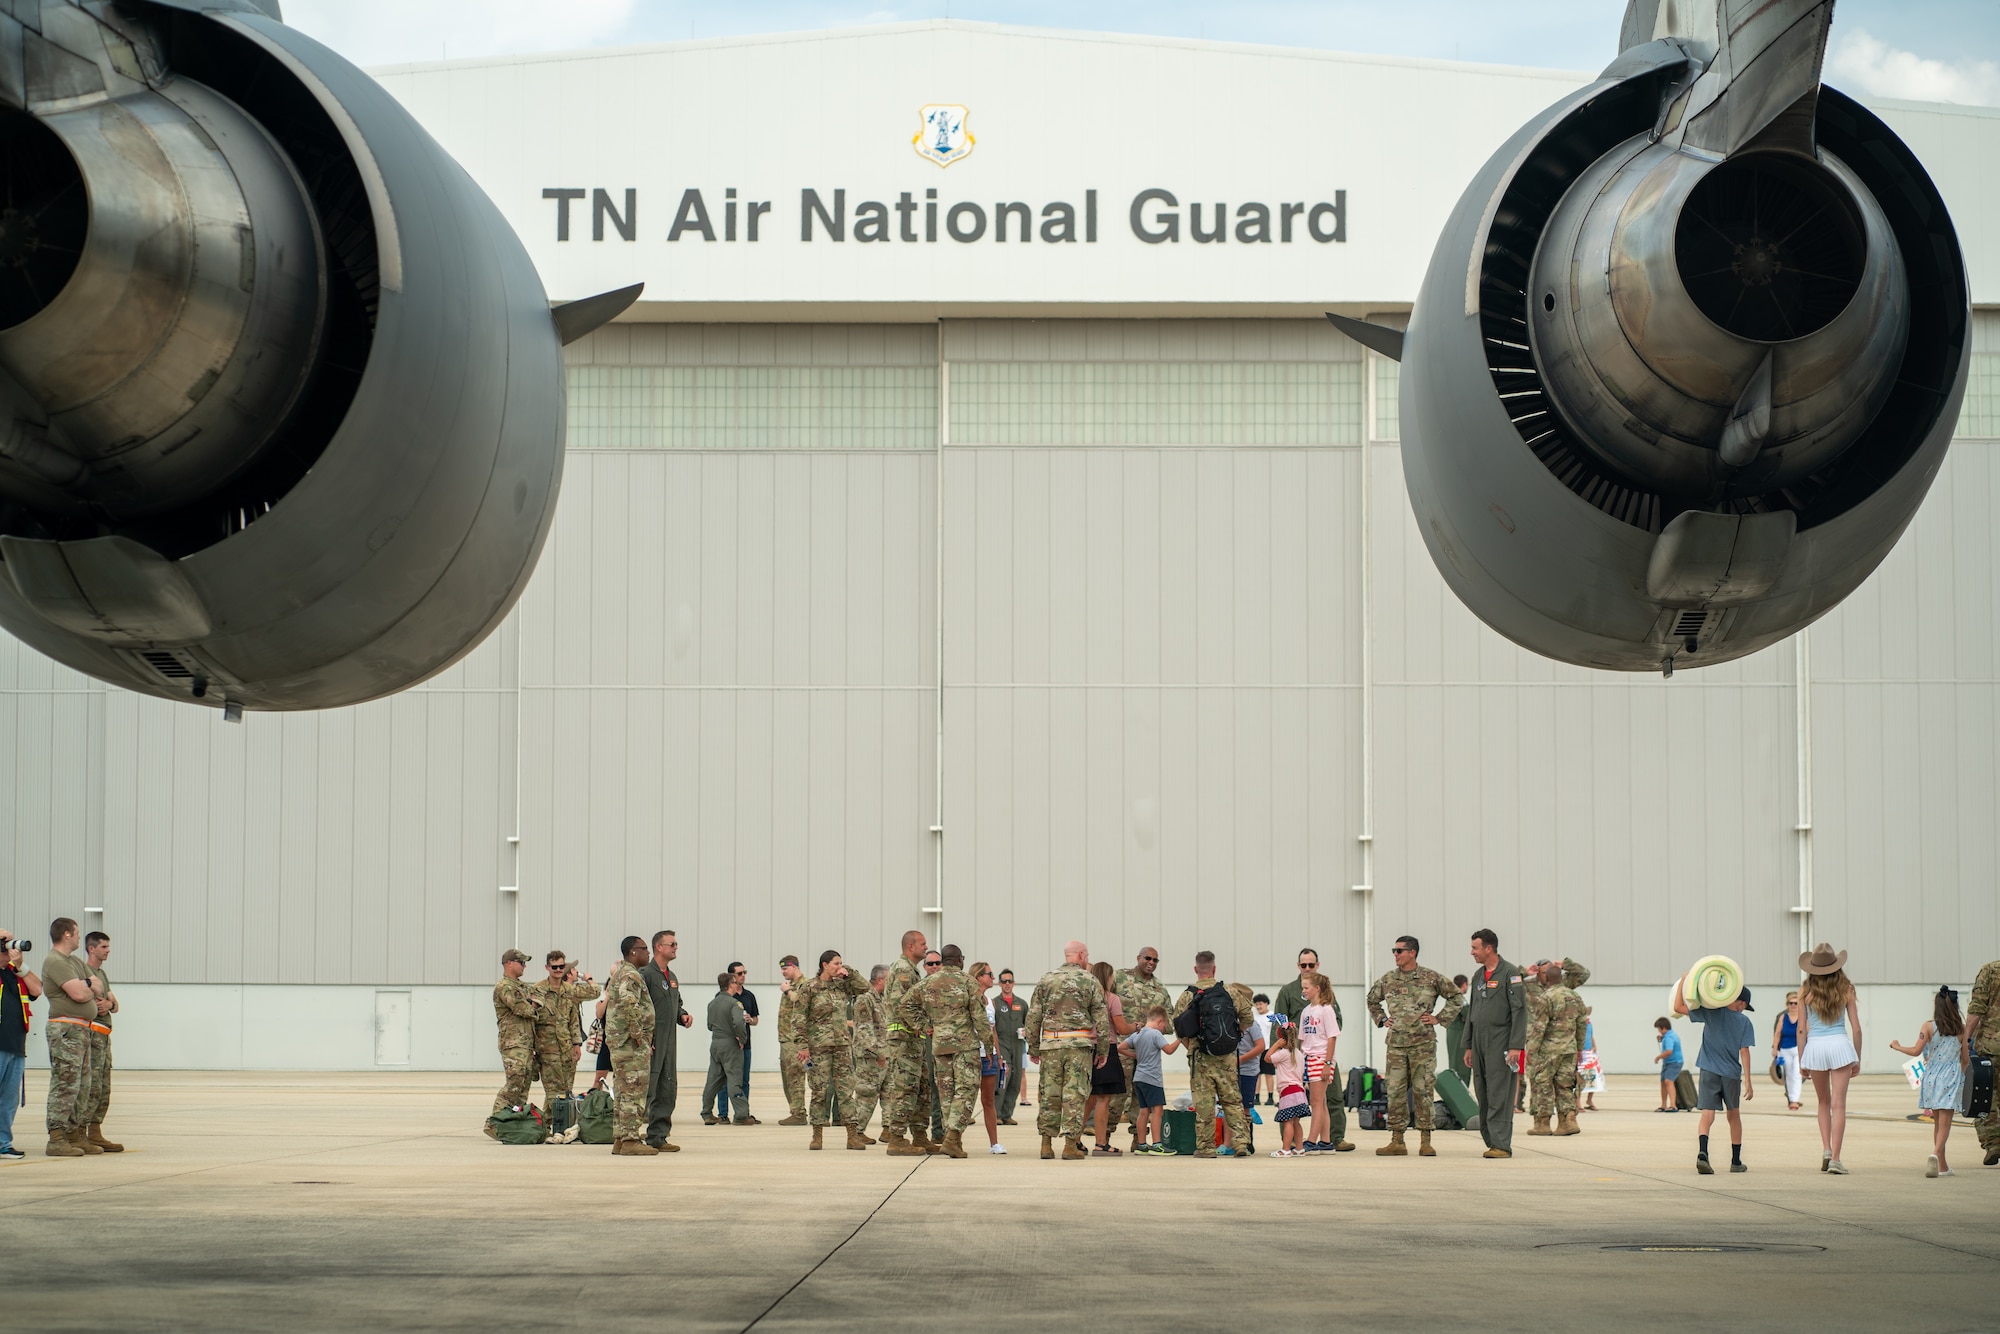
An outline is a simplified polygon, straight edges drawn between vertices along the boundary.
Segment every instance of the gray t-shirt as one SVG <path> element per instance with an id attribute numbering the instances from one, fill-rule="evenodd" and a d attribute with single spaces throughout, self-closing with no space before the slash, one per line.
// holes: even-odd
<path id="1" fill-rule="evenodd" d="M 1237 1049 L 1239 1076 L 1258 1076 L 1261 1057 L 1246 1057 L 1246 1053 L 1259 1044 L 1260 1034 L 1256 1025 L 1252 1024 L 1241 1033 Z"/>
<path id="2" fill-rule="evenodd" d="M 1704 1025 L 1704 1034 L 1696 1065 L 1699 1069 L 1723 1078 L 1739 1080 L 1744 1077 L 1738 1053 L 1740 1049 L 1757 1047 L 1756 1027 L 1746 1013 L 1730 1009 L 1695 1008 L 1688 1015 L 1692 1022 Z"/>
<path id="3" fill-rule="evenodd" d="M 1161 1052 L 1170 1040 L 1166 1034 L 1147 1026 L 1137 1030 L 1128 1038 L 1135 1056 L 1134 1082 L 1164 1087 Z"/>

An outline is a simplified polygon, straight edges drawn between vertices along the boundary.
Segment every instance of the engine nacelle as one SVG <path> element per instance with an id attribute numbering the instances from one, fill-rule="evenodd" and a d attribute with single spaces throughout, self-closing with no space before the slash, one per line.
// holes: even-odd
<path id="1" fill-rule="evenodd" d="M 240 709 L 308 709 L 350 704 L 392 693 L 447 668 L 480 642 L 513 605 L 533 569 L 552 515 L 562 465 L 565 393 L 560 345 L 629 306 L 638 289 L 552 310 L 526 251 L 489 199 L 383 88 L 340 57 L 281 23 L 274 0 L 150 0 L 88 9 L 47 0 L 35 28 L 0 13 L 0 124 L 0 155 L 13 191 L 0 222 L 0 624 L 44 653 L 87 674 L 154 695 Z"/>
<path id="2" fill-rule="evenodd" d="M 1787 637 L 1836 605 L 1880 563 L 1911 519 L 1941 465 L 1959 411 L 1969 364 L 1969 295 L 1959 246 L 1941 197 L 1911 151 L 1874 114 L 1817 81 L 1832 0 L 1716 0 L 1712 7 L 1630 0 L 1625 51 L 1599 80 L 1549 109 L 1497 151 L 1464 194 L 1440 240 L 1405 335 L 1335 321 L 1402 362 L 1400 407 L 1406 480 L 1418 523 L 1441 574 L 1467 606 L 1507 638 L 1548 657 L 1599 669 L 1668 671 L 1736 659 Z"/>

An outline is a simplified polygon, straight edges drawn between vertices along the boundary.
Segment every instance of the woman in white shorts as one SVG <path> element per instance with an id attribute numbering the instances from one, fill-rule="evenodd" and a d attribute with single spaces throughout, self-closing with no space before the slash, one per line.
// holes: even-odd
<path id="1" fill-rule="evenodd" d="M 1860 1020 L 1855 990 L 1843 971 L 1847 951 L 1834 952 L 1830 944 L 1822 943 L 1800 957 L 1800 965 L 1806 975 L 1800 991 L 1799 1021 L 1800 1066 L 1815 1088 L 1818 1123 L 1822 1141 L 1822 1172 L 1847 1174 L 1840 1157 L 1845 1128 L 1847 1083 L 1859 1070 Z"/>

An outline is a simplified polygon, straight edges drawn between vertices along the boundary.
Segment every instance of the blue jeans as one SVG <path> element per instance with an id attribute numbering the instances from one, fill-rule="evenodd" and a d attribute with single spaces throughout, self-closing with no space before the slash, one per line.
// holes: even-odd
<path id="1" fill-rule="evenodd" d="M 0 1052 L 0 1149 L 12 1147 L 12 1130 L 16 1112 L 21 1104 L 25 1066 L 25 1056 Z"/>

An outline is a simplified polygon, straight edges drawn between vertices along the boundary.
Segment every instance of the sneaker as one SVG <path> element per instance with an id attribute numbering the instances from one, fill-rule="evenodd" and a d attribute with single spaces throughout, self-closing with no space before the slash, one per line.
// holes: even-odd
<path id="1" fill-rule="evenodd" d="M 1945 1168 L 1939 1174 L 1940 1177 L 1951 1177 L 1955 1176 L 1955 1169 Z"/>
<path id="2" fill-rule="evenodd" d="M 1747 1165 L 1740 1160 L 1736 1160 L 1731 1162 L 1730 1171 L 1732 1174 L 1747 1173 Z"/>
<path id="3" fill-rule="evenodd" d="M 1940 1176 L 1940 1169 L 1938 1157 L 1934 1154 L 1927 1157 L 1927 1164 L 1925 1175 L 1927 1179 L 1934 1179 Z"/>
<path id="4" fill-rule="evenodd" d="M 1226 1145 L 1219 1148 L 1217 1152 L 1217 1157 L 1236 1157 L 1235 1147 Z"/>
<path id="5" fill-rule="evenodd" d="M 990 1145 L 989 1150 L 989 1154 L 994 1155 L 1004 1155 L 1008 1152 L 1005 1146 L 997 1142 Z"/>
<path id="6" fill-rule="evenodd" d="M 24 1152 L 12 1145 L 0 1150 L 0 1160 L 20 1160 L 26 1158 Z"/>
<path id="7" fill-rule="evenodd" d="M 1821 1167 L 1822 1173 L 1830 1171 L 1830 1165 L 1832 1160 L 1830 1150 L 1823 1149 Z"/>
<path id="8" fill-rule="evenodd" d="M 1260 1115 L 1254 1107 L 1249 1110 L 1249 1119 L 1251 1124 L 1259 1126 L 1263 1125 L 1264 1123 Z"/>
<path id="9" fill-rule="evenodd" d="M 1831 1174 L 1845 1175 L 1849 1172 L 1839 1160 L 1835 1159 L 1829 1161 L 1823 1170 Z"/>
<path id="10" fill-rule="evenodd" d="M 1713 1171 L 1708 1154 L 1704 1152 L 1699 1152 L 1696 1161 L 1696 1171 L 1702 1175 L 1712 1175 Z"/>

